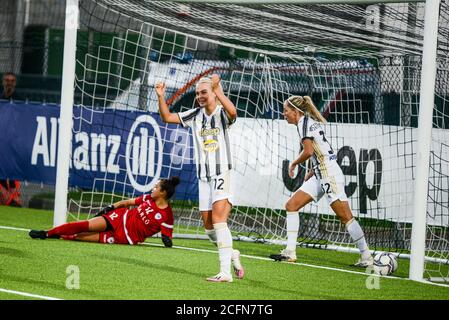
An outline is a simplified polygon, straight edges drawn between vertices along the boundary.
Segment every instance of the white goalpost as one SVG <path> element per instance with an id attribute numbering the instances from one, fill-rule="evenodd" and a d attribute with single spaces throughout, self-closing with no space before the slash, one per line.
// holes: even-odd
<path id="1" fill-rule="evenodd" d="M 424 34 L 422 65 L 427 65 L 421 71 L 420 107 L 418 133 L 417 140 L 420 146 L 417 152 L 417 170 L 415 182 L 415 193 L 413 226 L 411 240 L 411 256 L 409 276 L 412 280 L 420 281 L 423 280 L 426 239 L 426 220 L 429 168 L 430 148 L 433 122 L 432 119 L 433 113 L 436 70 L 439 10 L 440 4 L 440 0 L 426 0 Z"/>
<path id="2" fill-rule="evenodd" d="M 198 211 L 194 155 L 189 131 L 162 123 L 158 120 L 154 83 L 160 80 L 167 82 L 170 108 L 175 112 L 191 108 L 194 103 L 193 88 L 200 77 L 219 72 L 227 94 L 237 106 L 239 117 L 231 133 L 235 161 L 237 201 L 230 223 L 236 239 L 270 243 L 282 243 L 285 236 L 285 201 L 302 183 L 304 171 L 291 180 L 286 173 L 287 163 L 299 153 L 295 129 L 286 126 L 282 117 L 282 102 L 291 94 L 311 95 L 328 121 L 326 128 L 338 153 L 338 161 L 346 177 L 346 192 L 355 215 L 360 221 L 373 251 L 390 251 L 410 259 L 409 278 L 423 282 L 425 273 L 433 280 L 449 278 L 449 211 L 449 147 L 444 142 L 449 136 L 449 62 L 445 56 L 449 49 L 449 41 L 439 31 L 447 22 L 449 6 L 440 0 L 412 1 L 399 0 L 227 1 L 187 1 L 67 0 L 63 75 L 54 218 L 55 225 L 66 222 L 67 214 L 76 219 L 95 213 L 100 208 L 116 200 L 141 194 L 160 178 L 181 174 L 181 184 L 173 205 L 177 222 L 176 234 L 185 237 L 204 238 Z M 356 251 L 344 229 L 322 201 L 308 205 L 301 216 L 300 245 L 352 252 Z M 68 198 L 69 188 L 75 195 Z"/>
<path id="3" fill-rule="evenodd" d="M 74 97 L 75 66 L 76 64 L 76 47 L 79 13 L 79 4 L 78 0 L 66 0 L 66 15 L 65 19 L 63 69 L 61 95 L 60 128 L 58 134 L 58 145 L 57 166 L 55 192 L 54 226 L 59 225 L 66 222 L 67 216 L 67 202 L 69 175 L 69 167 L 72 145 L 72 121 Z"/>

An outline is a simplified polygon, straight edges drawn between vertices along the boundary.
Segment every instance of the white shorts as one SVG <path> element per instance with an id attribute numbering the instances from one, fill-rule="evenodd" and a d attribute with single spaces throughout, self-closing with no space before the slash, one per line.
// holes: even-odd
<path id="1" fill-rule="evenodd" d="M 199 180 L 199 211 L 208 211 L 212 210 L 212 206 L 214 202 L 221 200 L 226 199 L 232 204 L 231 176 L 232 176 L 231 171 L 226 171 L 220 175 L 212 178 L 209 182 L 205 181 Z"/>
<path id="2" fill-rule="evenodd" d="M 314 175 L 298 189 L 308 194 L 312 197 L 315 202 L 319 201 L 323 195 L 327 196 L 328 203 L 332 204 L 335 200 L 348 201 L 345 191 L 345 184 L 344 177 L 341 173 L 341 175 L 331 176 L 325 177 L 327 178 L 317 179 Z"/>

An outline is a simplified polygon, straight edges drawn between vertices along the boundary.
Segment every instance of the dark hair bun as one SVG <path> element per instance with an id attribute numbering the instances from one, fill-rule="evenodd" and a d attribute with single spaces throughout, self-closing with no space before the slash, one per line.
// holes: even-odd
<path id="1" fill-rule="evenodd" d="M 169 181 L 172 185 L 176 187 L 180 182 L 180 181 L 179 177 L 175 176 L 173 178 L 172 176 L 169 180 Z"/>

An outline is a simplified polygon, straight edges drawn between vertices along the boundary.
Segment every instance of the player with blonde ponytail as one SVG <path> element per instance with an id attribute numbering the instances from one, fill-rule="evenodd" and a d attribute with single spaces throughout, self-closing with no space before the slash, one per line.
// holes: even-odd
<path id="1" fill-rule="evenodd" d="M 292 96 L 284 102 L 283 114 L 287 123 L 296 125 L 302 146 L 302 150 L 298 158 L 292 162 L 289 168 L 289 175 L 293 178 L 295 167 L 311 158 L 312 167 L 307 174 L 302 185 L 287 202 L 285 206 L 287 213 L 287 247 L 278 254 L 274 254 L 269 257 L 275 260 L 292 262 L 296 261 L 296 246 L 299 227 L 299 218 L 298 211 L 312 201 L 318 202 L 325 194 L 329 204 L 340 220 L 344 224 L 351 237 L 358 247 L 361 253 L 361 257 L 354 266 L 367 267 L 373 265 L 373 259 L 365 239 L 364 233 L 359 224 L 353 217 L 345 191 L 344 175 L 336 160 L 336 155 L 329 142 L 326 138 L 323 125 L 327 122 L 318 110 L 309 96 Z"/>
<path id="2" fill-rule="evenodd" d="M 317 122 L 326 123 L 328 122 L 326 120 L 318 110 L 309 96 L 293 96 L 288 99 L 287 100 L 289 104 L 292 107 L 297 109 L 304 114 L 309 116 Z"/>

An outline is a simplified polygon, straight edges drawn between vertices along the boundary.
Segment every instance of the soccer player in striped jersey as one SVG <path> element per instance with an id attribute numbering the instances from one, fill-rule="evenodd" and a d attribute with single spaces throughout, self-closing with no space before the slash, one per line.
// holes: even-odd
<path id="1" fill-rule="evenodd" d="M 165 84 L 159 81 L 155 86 L 158 97 L 160 116 L 165 123 L 179 124 L 191 128 L 194 142 L 197 175 L 199 182 L 199 207 L 207 235 L 218 247 L 220 266 L 220 271 L 217 275 L 207 278 L 208 281 L 217 282 L 232 282 L 231 263 L 237 278 L 242 279 L 244 274 L 244 270 L 241 264 L 239 251 L 232 248 L 233 243 L 231 233 L 227 223 L 232 207 L 232 197 L 231 182 L 233 166 L 231 149 L 228 131 L 237 118 L 237 112 L 235 106 L 224 94 L 218 75 L 214 74 L 210 77 L 201 78 L 195 88 L 196 100 L 199 106 L 190 110 L 178 113 L 171 113 L 165 100 Z"/>
<path id="2" fill-rule="evenodd" d="M 278 254 L 271 255 L 271 259 L 292 262 L 296 261 L 296 245 L 299 227 L 299 218 L 298 211 L 312 201 L 319 201 L 325 194 L 329 204 L 340 220 L 344 225 L 361 253 L 361 257 L 354 266 L 367 267 L 373 265 L 373 260 L 362 230 L 359 224 L 353 217 L 345 191 L 344 175 L 336 160 L 336 155 L 325 135 L 323 124 L 327 122 L 316 108 L 309 96 L 292 96 L 285 101 L 283 115 L 288 123 L 296 125 L 302 148 L 300 155 L 289 167 L 289 175 L 293 177 L 296 166 L 311 158 L 312 167 L 306 175 L 303 185 L 299 189 L 288 201 L 285 206 L 287 213 L 287 247 Z"/>
<path id="3" fill-rule="evenodd" d="M 68 223 L 58 226 L 47 231 L 43 230 L 31 230 L 29 234 L 31 238 L 38 238 L 42 239 L 51 238 L 61 238 L 67 240 L 74 240 L 112 244 L 124 244 L 135 245 L 144 241 L 155 234 L 161 232 L 162 241 L 167 248 L 172 246 L 172 237 L 174 220 L 172 210 L 168 200 L 174 194 L 176 185 L 179 184 L 179 177 L 173 177 L 169 179 L 162 179 L 156 184 L 151 193 L 133 199 L 123 200 L 108 206 L 102 210 L 93 218 L 89 220 Z M 130 206 L 135 208 L 128 209 Z"/>

